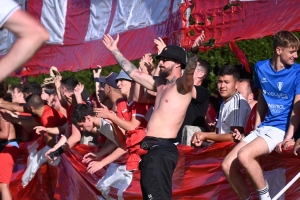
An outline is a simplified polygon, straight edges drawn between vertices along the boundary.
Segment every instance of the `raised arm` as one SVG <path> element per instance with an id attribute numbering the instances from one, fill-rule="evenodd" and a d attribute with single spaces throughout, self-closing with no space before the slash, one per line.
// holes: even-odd
<path id="1" fill-rule="evenodd" d="M 153 91 L 156 91 L 155 81 L 152 76 L 139 72 L 137 68 L 128 60 L 126 59 L 120 51 L 117 46 L 119 39 L 119 34 L 116 39 L 115 41 L 109 34 L 105 35 L 104 34 L 103 41 L 104 45 L 106 46 L 108 50 L 112 53 L 119 64 L 126 73 L 136 82 L 140 84 L 146 88 Z"/>
<path id="2" fill-rule="evenodd" d="M 1 69 L 0 77 L 0 81 L 1 81 L 8 76 L 14 71 L 18 68 L 22 66 L 27 60 L 29 60 L 45 41 L 48 41 L 49 35 L 44 27 L 28 14 L 20 9 L 14 12 L 8 19 L 4 24 L 3 27 L 14 33 L 17 37 L 17 38 L 11 49 L 9 51 L 0 61 L 0 71 Z"/>
<path id="3" fill-rule="evenodd" d="M 95 83 L 95 90 L 97 99 L 100 104 L 101 100 L 98 94 L 98 91 L 100 87 L 98 86 L 100 86 L 100 82 L 99 81 L 102 69 L 103 68 L 99 65 L 97 65 L 97 69 L 94 69 L 92 70 Z"/>
<path id="4" fill-rule="evenodd" d="M 180 82 L 183 87 L 186 93 L 192 91 L 193 83 L 193 75 L 195 70 L 197 66 L 197 62 L 198 60 L 197 56 L 193 56 L 195 57 L 190 58 L 185 69 L 183 76 L 181 78 L 181 82 Z"/>
<path id="5" fill-rule="evenodd" d="M 197 37 L 193 44 L 191 48 L 191 57 L 196 56 L 197 56 L 199 49 L 199 47 L 203 44 L 205 37 L 204 31 L 202 31 L 200 35 L 200 36 Z"/>

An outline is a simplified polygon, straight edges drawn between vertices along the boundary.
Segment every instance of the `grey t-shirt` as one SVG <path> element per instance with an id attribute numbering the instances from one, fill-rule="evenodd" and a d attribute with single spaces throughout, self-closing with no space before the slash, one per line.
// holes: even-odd
<path id="1" fill-rule="evenodd" d="M 114 132 L 112 127 L 110 123 L 108 123 L 105 119 L 101 118 L 100 119 L 100 126 L 98 130 L 100 133 L 113 142 L 117 145 L 116 140 L 115 142 Z"/>

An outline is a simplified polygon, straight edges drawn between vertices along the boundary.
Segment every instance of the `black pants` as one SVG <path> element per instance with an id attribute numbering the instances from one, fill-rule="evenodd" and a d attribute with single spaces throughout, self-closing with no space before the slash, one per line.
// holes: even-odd
<path id="1" fill-rule="evenodd" d="M 141 165 L 141 177 L 140 182 L 144 200 L 167 200 L 172 199 L 172 176 L 178 161 L 178 150 L 175 144 L 169 144 L 168 145 L 156 146 L 150 149 L 147 154 L 142 157 Z"/>

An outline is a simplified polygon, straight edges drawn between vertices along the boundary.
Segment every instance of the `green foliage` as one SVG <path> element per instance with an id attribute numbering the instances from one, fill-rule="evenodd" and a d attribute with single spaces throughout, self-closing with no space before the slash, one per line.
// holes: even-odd
<path id="1" fill-rule="evenodd" d="M 214 48 L 205 52 L 200 52 L 199 57 L 209 62 L 211 66 L 211 72 L 208 78 L 209 85 L 209 89 L 213 94 L 217 89 L 217 74 L 220 67 L 227 64 L 233 65 L 235 64 L 239 64 L 239 62 L 233 53 L 230 49 L 228 45 L 218 48 Z M 248 59 L 249 65 L 252 70 L 255 63 L 260 60 L 271 58 L 273 54 L 272 37 L 263 37 L 265 38 L 257 39 L 240 41 L 236 42 L 237 46 L 242 50 Z M 81 82 L 84 83 L 85 87 L 90 93 L 94 91 L 94 84 L 93 75 L 91 70 L 83 70 L 78 72 L 74 72 L 66 71 L 61 73 L 63 77 L 73 76 Z M 104 67 L 101 75 L 106 76 L 111 72 L 119 73 L 121 69 L 118 65 L 112 65 L 114 66 Z M 41 84 L 48 75 L 40 75 L 36 77 L 29 77 L 29 81 L 36 81 Z M 5 80 L 10 84 L 20 83 L 21 79 L 19 78 L 10 77 Z M 213 46 L 215 40 L 210 40 L 208 47 L 209 46 Z M 139 60 L 134 60 L 136 61 L 132 61 L 134 65 L 138 66 Z M 300 33 L 295 33 L 299 39 L 300 37 Z M 299 63 L 299 58 L 295 61 Z M 154 62 L 156 63 L 155 57 Z"/>

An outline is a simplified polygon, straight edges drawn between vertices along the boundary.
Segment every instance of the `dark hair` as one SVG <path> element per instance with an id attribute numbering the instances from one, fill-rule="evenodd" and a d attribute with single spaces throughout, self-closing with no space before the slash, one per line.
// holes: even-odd
<path id="1" fill-rule="evenodd" d="M 250 74 L 246 69 L 244 65 L 240 64 L 237 64 L 233 66 L 238 70 L 240 75 L 240 79 L 250 79 L 248 80 L 252 79 L 253 76 L 251 71 Z"/>
<path id="2" fill-rule="evenodd" d="M 72 115 L 72 123 L 75 125 L 80 122 L 84 122 L 85 121 L 85 117 L 89 115 L 91 116 L 95 116 L 95 113 L 93 112 L 93 108 L 85 104 L 77 104 L 74 109 Z"/>
<path id="3" fill-rule="evenodd" d="M 3 98 L 7 92 L 8 88 L 8 87 L 7 83 L 3 82 L 1 82 L 0 85 L 0 98 Z"/>
<path id="4" fill-rule="evenodd" d="M 69 93 L 74 93 L 74 90 L 76 86 L 77 86 L 79 82 L 73 77 L 69 77 L 67 78 L 63 78 L 61 81 L 61 85 L 62 85 L 66 88 Z"/>
<path id="5" fill-rule="evenodd" d="M 44 88 L 45 93 L 50 94 L 56 94 L 56 88 L 54 83 L 48 83 L 50 84 L 46 84 L 41 87 Z"/>
<path id="6" fill-rule="evenodd" d="M 30 82 L 25 85 L 24 86 L 22 90 L 22 93 L 31 94 L 35 94 L 40 96 L 42 94 L 42 90 L 41 85 L 36 82 Z"/>
<path id="7" fill-rule="evenodd" d="M 286 48 L 291 47 L 297 49 L 298 49 L 300 44 L 299 40 L 296 35 L 289 31 L 284 31 L 284 30 L 276 33 L 273 37 L 273 46 L 275 50 L 277 47 L 281 47 Z"/>
<path id="8" fill-rule="evenodd" d="M 230 65 L 226 65 L 224 66 L 219 69 L 218 76 L 232 75 L 236 80 L 239 80 L 240 79 L 240 75 L 238 70 L 234 67 Z"/>
<path id="9" fill-rule="evenodd" d="M 203 77 L 206 78 L 210 73 L 210 65 L 207 61 L 200 58 L 198 58 L 198 61 L 201 68 L 204 69 L 205 76 Z"/>
<path id="10" fill-rule="evenodd" d="M 19 93 L 23 91 L 24 85 L 22 84 L 14 84 L 16 85 L 12 85 L 12 89 L 14 90 L 16 88 Z"/>
<path id="11" fill-rule="evenodd" d="M 250 79 L 240 79 L 239 82 L 247 82 L 248 84 L 247 89 L 247 93 L 249 94 L 253 93 L 253 99 L 256 100 L 258 99 L 258 89 L 254 87 L 254 81 Z"/>
<path id="12" fill-rule="evenodd" d="M 44 102 L 41 97 L 41 96 L 36 94 L 32 94 L 28 96 L 28 98 L 27 96 L 25 100 L 27 105 L 33 107 L 34 109 L 38 109 L 42 107 L 43 105 L 44 107 Z"/>

